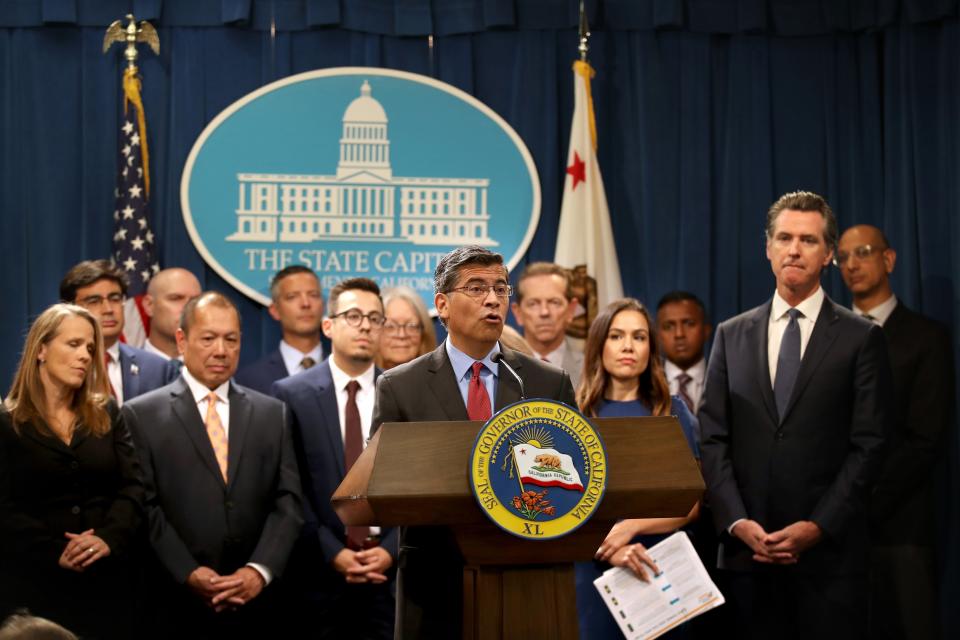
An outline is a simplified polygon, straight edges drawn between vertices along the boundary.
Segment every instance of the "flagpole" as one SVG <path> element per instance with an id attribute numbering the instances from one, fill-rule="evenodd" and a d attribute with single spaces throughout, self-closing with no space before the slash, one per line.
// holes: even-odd
<path id="1" fill-rule="evenodd" d="M 126 14 L 124 25 L 122 20 L 116 20 L 107 28 L 103 41 L 103 54 L 107 53 L 114 44 L 125 45 L 124 54 L 126 65 L 122 75 L 122 98 L 118 144 L 118 164 L 115 190 L 114 225 L 112 258 L 114 263 L 127 274 L 130 280 L 127 300 L 124 304 L 125 320 L 122 339 L 130 345 L 141 347 L 148 337 L 149 319 L 142 304 L 148 281 L 160 268 L 155 258 L 156 252 L 155 238 L 149 224 L 150 171 L 147 128 L 138 65 L 138 43 L 146 43 L 155 54 L 159 54 L 159 37 L 153 26 L 145 21 L 137 22 L 132 14 Z"/>
<path id="2" fill-rule="evenodd" d="M 588 41 L 590 34 L 585 9 L 585 0 L 580 0 L 579 5 L 579 42 L 578 49 L 581 61 L 586 62 L 589 48 Z"/>
<path id="3" fill-rule="evenodd" d="M 517 462 L 513 447 L 512 445 L 511 448 L 510 453 L 517 475 L 518 482 L 520 486 L 521 495 L 525 492 L 525 488 L 522 481 L 519 466 Z"/>

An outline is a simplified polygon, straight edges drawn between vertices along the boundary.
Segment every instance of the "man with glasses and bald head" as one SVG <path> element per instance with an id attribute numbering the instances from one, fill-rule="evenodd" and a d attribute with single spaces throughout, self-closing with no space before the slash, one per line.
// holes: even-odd
<path id="1" fill-rule="evenodd" d="M 871 549 L 871 575 L 870 638 L 939 638 L 939 620 L 935 547 L 935 471 L 953 415 L 953 373 L 949 335 L 942 325 L 906 307 L 893 292 L 889 278 L 895 267 L 897 255 L 881 230 L 871 225 L 857 225 L 847 230 L 840 239 L 836 263 L 853 298 L 853 311 L 884 329 L 895 389 L 892 426 L 883 469 L 869 504 L 873 542 Z"/>
<path id="2" fill-rule="evenodd" d="M 386 372 L 378 380 L 373 427 L 390 422 L 487 420 L 497 411 L 522 398 L 520 384 L 493 359 L 497 354 L 522 377 L 527 398 L 550 398 L 576 406 L 569 374 L 540 360 L 504 347 L 499 343 L 512 290 L 502 256 L 478 246 L 464 246 L 445 255 L 436 266 L 434 304 L 449 336 L 436 350 Z M 397 638 L 459 638 L 462 630 L 462 559 L 449 529 L 433 527 L 406 527 L 401 530 L 399 556 Z"/>

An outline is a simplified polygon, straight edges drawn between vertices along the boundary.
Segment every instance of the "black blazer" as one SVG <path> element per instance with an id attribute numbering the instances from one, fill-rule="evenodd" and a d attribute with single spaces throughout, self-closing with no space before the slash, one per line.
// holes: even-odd
<path id="1" fill-rule="evenodd" d="M 112 431 L 100 438 L 77 431 L 69 445 L 31 425 L 22 425 L 19 436 L 14 430 L 11 417 L 5 408 L 0 408 L 0 591 L 0 617 L 14 607 L 29 607 L 35 615 L 46 615 L 83 632 L 99 636 L 111 628 L 107 622 L 96 618 L 129 606 L 129 567 L 142 518 L 143 488 L 139 480 L 138 463 L 130 437 L 111 402 Z M 95 562 L 86 572 L 78 573 L 58 567 L 58 560 L 68 542 L 63 532 L 79 533 L 91 528 L 112 549 L 110 555 Z"/>
<path id="2" fill-rule="evenodd" d="M 238 371 L 235 376 L 235 381 L 241 385 L 267 395 L 271 394 L 272 385 L 277 381 L 286 378 L 290 375 L 287 370 L 281 354 L 278 347 L 259 360 Z"/>
<path id="3" fill-rule="evenodd" d="M 283 573 L 289 553 L 302 525 L 300 482 L 284 405 L 277 400 L 231 383 L 229 394 L 230 410 L 227 485 L 223 480 L 198 408 L 183 377 L 166 386 L 124 404 L 121 414 L 137 444 L 143 470 L 151 545 L 162 566 L 181 584 L 197 566 L 207 566 L 222 574 L 229 574 L 250 562 L 263 564 L 276 576 Z"/>
<path id="4" fill-rule="evenodd" d="M 442 527 L 403 527 L 400 535 L 398 589 L 397 638 L 450 638 L 461 636 L 463 561 L 449 530 Z M 434 421 L 465 421 L 470 419 L 443 342 L 437 349 L 408 363 L 386 371 L 378 378 L 373 429 L 386 422 Z M 554 398 L 575 408 L 574 391 L 568 374 L 560 369 L 524 354 L 500 346 L 504 357 L 525 383 L 526 398 Z M 521 399 L 519 385 L 507 371 L 501 371 L 498 378 L 494 412 Z M 464 460 L 465 474 L 468 461 Z"/>
<path id="5" fill-rule="evenodd" d="M 935 469 L 944 445 L 944 437 L 953 421 L 954 411 L 954 378 L 951 343 L 946 328 L 936 322 L 910 310 L 899 302 L 883 326 L 887 341 L 894 382 L 894 416 L 882 472 L 875 489 L 871 505 L 872 531 L 875 541 L 882 544 L 914 544 L 930 546 L 934 544 L 936 510 L 934 484 Z"/>
<path id="6" fill-rule="evenodd" d="M 821 527 L 825 539 L 802 555 L 796 570 L 826 573 L 857 572 L 865 569 L 867 546 L 865 503 L 880 468 L 883 438 L 889 418 L 891 379 L 882 330 L 825 298 L 803 358 L 794 389 L 783 418 L 778 415 L 769 373 L 767 333 L 771 302 L 722 323 L 716 330 L 700 412 L 703 470 L 717 527 L 722 532 L 739 518 L 754 519 L 769 532 L 800 520 L 812 520 Z M 720 567 L 747 571 L 754 567 L 749 548 L 733 536 L 724 536 L 720 556 Z"/>
<path id="7" fill-rule="evenodd" d="M 295 446 L 300 464 L 302 482 L 310 513 L 308 523 L 313 518 L 323 559 L 329 564 L 346 545 L 345 527 L 331 506 L 330 499 L 345 477 L 344 447 L 335 388 L 328 359 L 308 370 L 276 382 L 273 387 L 273 395 L 287 404 L 289 409 Z M 383 547 L 395 557 L 397 552 L 397 529 L 388 528 L 381 531 Z M 337 574 L 337 583 L 344 583 L 343 579 Z"/>

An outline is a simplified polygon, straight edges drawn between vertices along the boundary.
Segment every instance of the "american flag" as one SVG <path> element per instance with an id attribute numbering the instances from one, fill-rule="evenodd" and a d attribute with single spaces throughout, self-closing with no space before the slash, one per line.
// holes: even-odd
<path id="1" fill-rule="evenodd" d="M 124 80 L 124 107 L 121 116 L 118 157 L 118 172 L 115 193 L 113 256 L 115 264 L 124 270 L 130 282 L 124 336 L 129 343 L 142 344 L 146 337 L 147 321 L 140 302 L 151 277 L 160 270 L 156 257 L 155 238 L 150 226 L 148 156 L 146 149 L 146 130 L 139 90 L 139 79 L 134 76 Z"/>

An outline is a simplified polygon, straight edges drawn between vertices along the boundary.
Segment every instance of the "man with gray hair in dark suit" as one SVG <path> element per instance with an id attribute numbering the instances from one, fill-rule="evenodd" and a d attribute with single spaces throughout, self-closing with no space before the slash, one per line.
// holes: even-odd
<path id="1" fill-rule="evenodd" d="M 559 369 L 499 344 L 511 290 L 502 256 L 478 246 L 466 246 L 451 251 L 440 260 L 435 272 L 435 305 L 439 317 L 448 330 L 448 337 L 436 350 L 383 373 L 378 379 L 373 428 L 387 422 L 488 420 L 496 411 L 522 398 L 518 382 L 500 368 L 499 356 L 524 379 L 526 396 L 555 399 L 576 406 L 569 375 Z M 449 530 L 441 527 L 406 527 L 400 530 L 396 638 L 459 638 L 462 632 L 463 561 Z"/>

